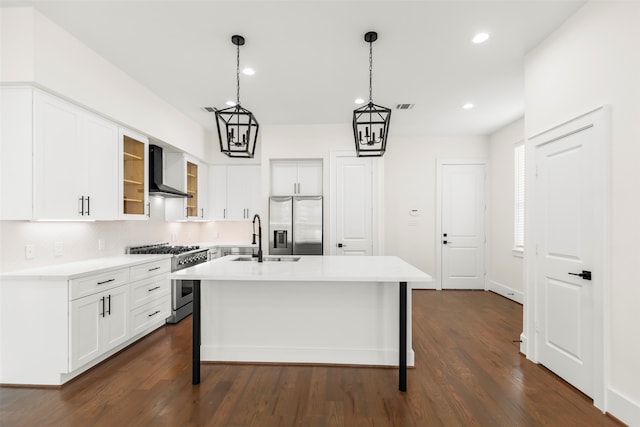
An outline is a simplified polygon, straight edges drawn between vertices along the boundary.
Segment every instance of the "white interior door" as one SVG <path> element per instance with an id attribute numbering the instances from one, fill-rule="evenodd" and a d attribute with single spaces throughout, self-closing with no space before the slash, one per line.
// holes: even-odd
<path id="1" fill-rule="evenodd" d="M 537 305 L 535 329 L 539 361 L 588 396 L 594 397 L 595 368 L 594 350 L 603 344 L 594 345 L 594 339 L 604 327 L 595 312 L 601 311 L 594 286 L 602 289 L 602 269 L 598 267 L 598 260 L 604 258 L 604 245 L 602 230 L 606 227 L 603 212 L 605 204 L 605 179 L 601 173 L 607 157 L 599 151 L 606 139 L 600 130 L 601 126 L 594 125 L 592 117 L 587 116 L 561 126 L 549 133 L 532 139 L 535 150 L 534 214 L 537 225 L 533 236 L 535 247 L 535 288 Z"/>
<path id="2" fill-rule="evenodd" d="M 441 171 L 441 255 L 442 289 L 484 289 L 485 265 L 485 164 L 442 164 Z"/>
<path id="3" fill-rule="evenodd" d="M 335 181 L 336 207 L 336 242 L 335 255 L 373 255 L 373 201 L 372 192 L 373 186 L 372 159 L 368 158 L 348 157 L 338 157 L 336 161 Z"/>

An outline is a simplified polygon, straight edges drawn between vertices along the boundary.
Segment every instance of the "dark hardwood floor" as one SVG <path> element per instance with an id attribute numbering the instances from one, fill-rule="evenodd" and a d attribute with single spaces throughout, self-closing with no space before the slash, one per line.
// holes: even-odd
<path id="1" fill-rule="evenodd" d="M 416 367 L 408 372 L 408 393 L 397 392 L 397 370 L 385 368 L 206 364 L 202 366 L 202 384 L 192 387 L 190 365 L 191 347 L 191 318 L 176 325 L 165 326 L 116 356 L 59 389 L 0 388 L 0 426 L 17 426 L 269 426 L 620 426 L 617 421 L 599 412 L 586 397 L 542 367 L 526 360 L 512 341 L 520 337 L 523 307 L 492 293 L 479 291 L 413 291 L 413 344 L 416 355 Z"/>

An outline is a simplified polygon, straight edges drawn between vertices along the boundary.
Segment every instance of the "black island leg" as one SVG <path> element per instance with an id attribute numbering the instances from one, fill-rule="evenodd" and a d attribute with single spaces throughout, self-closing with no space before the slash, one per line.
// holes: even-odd
<path id="1" fill-rule="evenodd" d="M 193 281 L 193 294 L 192 335 L 192 384 L 200 384 L 200 357 L 201 335 L 201 284 L 199 280 Z"/>
<path id="2" fill-rule="evenodd" d="M 407 391 L 407 282 L 400 282 L 399 291 L 399 390 L 405 392 Z"/>

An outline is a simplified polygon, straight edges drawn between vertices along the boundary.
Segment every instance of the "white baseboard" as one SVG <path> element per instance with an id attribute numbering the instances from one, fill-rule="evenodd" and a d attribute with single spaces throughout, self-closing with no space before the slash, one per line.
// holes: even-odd
<path id="1" fill-rule="evenodd" d="M 313 348 L 283 347 L 237 346 L 226 346 L 205 345 L 201 347 L 201 361 L 219 362 L 272 363 L 288 363 L 337 364 L 383 366 L 398 366 L 398 350 L 386 349 Z M 413 348 L 407 352 L 407 366 L 415 366 L 415 354 Z"/>
<path id="2" fill-rule="evenodd" d="M 521 342 L 520 343 L 520 352 L 526 356 L 527 354 L 527 338 L 525 334 L 523 333 L 521 333 L 520 338 Z"/>
<path id="3" fill-rule="evenodd" d="M 608 388 L 607 393 L 607 412 L 619 420 L 625 423 L 631 427 L 640 427 L 640 403 L 633 401 L 614 389 Z"/>
<path id="4" fill-rule="evenodd" d="M 421 289 L 434 290 L 438 290 L 436 283 L 435 282 L 416 282 L 411 284 L 411 289 Z"/>
<path id="5" fill-rule="evenodd" d="M 499 283 L 492 280 L 487 281 L 488 286 L 488 290 L 503 296 L 516 302 L 523 305 L 524 300 L 524 296 L 523 292 L 515 290 L 505 285 Z"/>

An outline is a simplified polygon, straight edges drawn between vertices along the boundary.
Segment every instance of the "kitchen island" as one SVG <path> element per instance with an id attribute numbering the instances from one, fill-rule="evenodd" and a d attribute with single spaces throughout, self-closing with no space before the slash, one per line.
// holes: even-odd
<path id="1" fill-rule="evenodd" d="M 193 384 L 200 382 L 200 362 L 309 363 L 384 366 L 399 366 L 399 389 L 406 391 L 406 367 L 414 365 L 414 354 L 411 344 L 411 297 L 409 291 L 411 283 L 431 281 L 431 277 L 397 257 L 387 256 L 362 257 L 338 256 L 266 257 L 261 264 L 250 257 L 229 256 L 172 273 L 172 279 L 197 280 L 194 288 L 193 339 Z"/>

